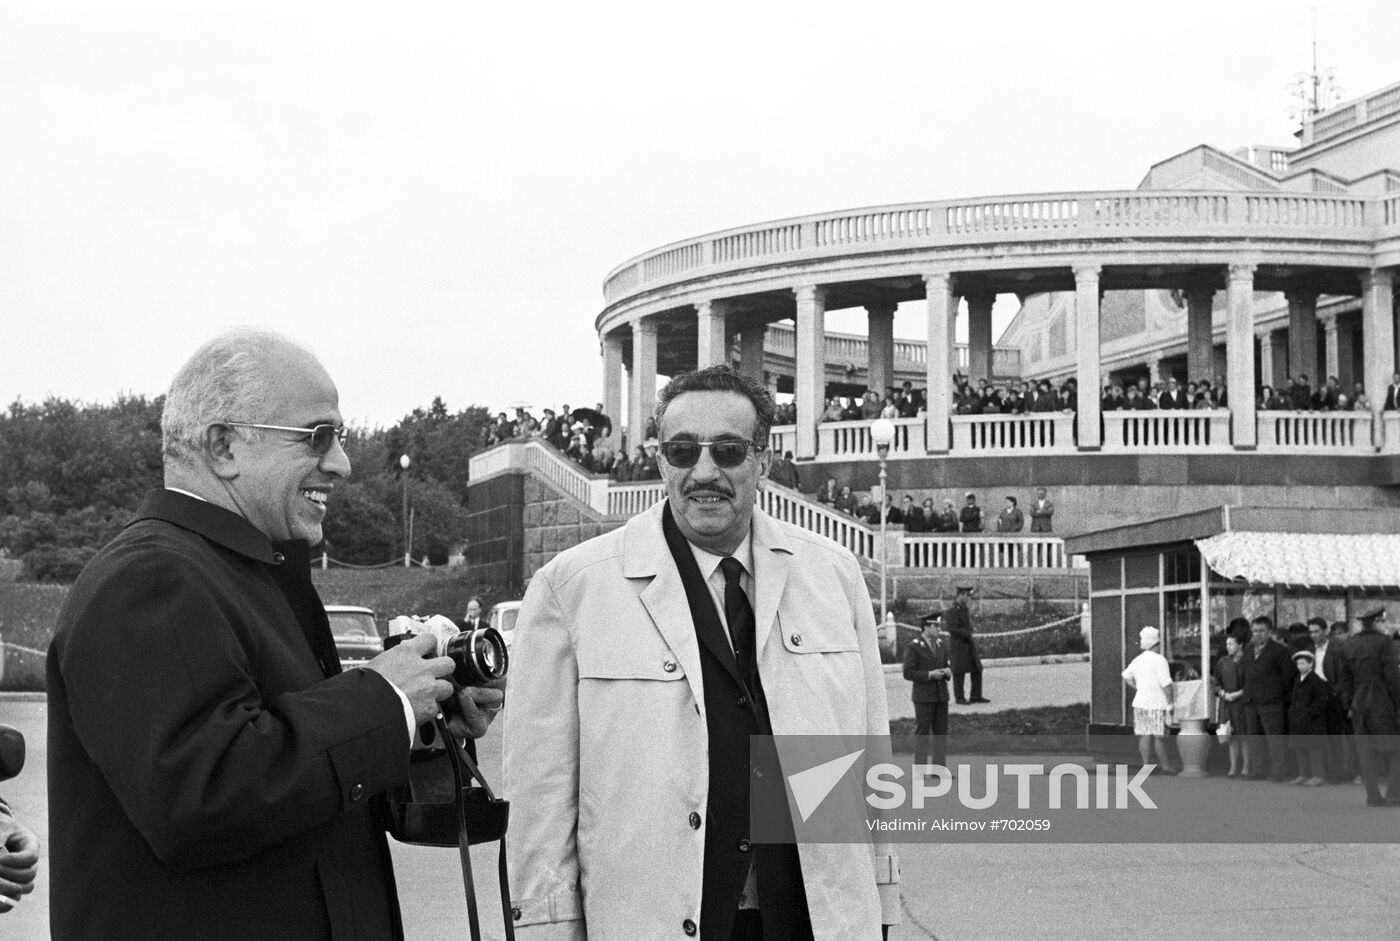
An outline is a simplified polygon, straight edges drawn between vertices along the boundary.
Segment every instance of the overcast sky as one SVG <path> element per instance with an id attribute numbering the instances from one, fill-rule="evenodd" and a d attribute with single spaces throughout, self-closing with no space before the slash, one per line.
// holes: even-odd
<path id="1" fill-rule="evenodd" d="M 1179 0 L 1173 3 L 913 2 L 635 4 L 199 2 L 0 0 L 0 402 L 60 397 L 106 403 L 122 393 L 161 394 L 183 358 L 221 328 L 240 323 L 270 324 L 311 344 L 339 384 L 344 415 L 359 424 L 386 425 L 440 394 L 451 409 L 528 399 L 538 407 L 600 399 L 600 362 L 594 324 L 606 272 L 631 256 L 674 240 L 772 218 L 890 202 L 1080 189 L 1133 189 L 1151 164 L 1195 144 L 1290 143 L 1288 81 L 1311 65 L 1312 4 L 1295 0 Z M 1316 12 L 1321 66 L 1336 66 L 1349 98 L 1399 80 L 1400 1 L 1330 0 Z M 922 322 L 901 312 L 897 334 L 922 336 Z M 862 329 L 857 319 L 834 317 L 834 328 Z"/>

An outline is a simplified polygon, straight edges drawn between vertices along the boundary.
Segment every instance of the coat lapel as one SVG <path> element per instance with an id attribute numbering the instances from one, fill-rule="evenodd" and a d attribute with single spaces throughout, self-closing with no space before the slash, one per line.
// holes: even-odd
<path id="1" fill-rule="evenodd" d="M 696 639 L 696 633 L 684 585 L 673 561 L 662 531 L 661 508 L 665 505 L 664 501 L 628 524 L 624 536 L 623 559 L 624 577 L 650 580 L 640 593 L 640 599 L 657 629 L 684 670 L 686 678 L 697 701 L 704 702 L 699 648 Z M 728 651 L 729 661 L 733 661 L 732 651 Z"/>
<path id="2" fill-rule="evenodd" d="M 760 509 L 755 508 L 752 527 L 752 543 L 755 568 L 754 581 L 756 598 L 755 609 L 755 641 L 760 663 L 784 592 L 793 553 L 790 543 L 779 525 Z"/>

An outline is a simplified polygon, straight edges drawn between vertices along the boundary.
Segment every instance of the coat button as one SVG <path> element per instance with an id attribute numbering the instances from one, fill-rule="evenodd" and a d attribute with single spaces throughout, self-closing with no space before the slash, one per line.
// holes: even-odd
<path id="1" fill-rule="evenodd" d="M 738 708 L 742 709 L 746 708 L 748 703 L 746 697 L 740 696 L 737 700 L 737 704 Z"/>
<path id="2" fill-rule="evenodd" d="M 350 798 L 352 802 L 358 802 L 363 797 L 364 791 L 363 785 L 359 784 L 355 784 L 350 791 Z"/>
<path id="3" fill-rule="evenodd" d="M 517 907 L 512 907 L 511 912 L 512 918 L 515 922 L 521 920 L 522 916 L 522 912 L 519 906 L 515 906 Z"/>
<path id="4" fill-rule="evenodd" d="M 702 819 L 698 812 L 691 812 L 689 815 L 689 825 L 694 829 L 699 829 L 702 824 Z"/>
<path id="5" fill-rule="evenodd" d="M 802 638 L 800 634 L 795 633 L 791 635 L 790 640 L 793 646 L 801 646 L 802 642 Z"/>
<path id="6" fill-rule="evenodd" d="M 753 772 L 754 778 L 758 779 L 762 779 L 764 776 L 763 768 L 759 767 L 754 767 Z"/>
<path id="7" fill-rule="evenodd" d="M 677 663 L 672 660 L 666 660 L 663 664 L 663 670 L 668 673 L 674 673 L 677 669 Z"/>
<path id="8" fill-rule="evenodd" d="M 682 922 L 682 929 L 687 936 L 695 936 L 697 933 L 697 927 L 695 922 L 691 919 L 687 918 Z"/>
<path id="9" fill-rule="evenodd" d="M 751 845 L 749 840 L 745 838 L 738 840 L 737 848 L 742 853 L 747 853 L 750 851 Z"/>
<path id="10" fill-rule="evenodd" d="M 285 560 L 284 554 L 280 552 L 274 552 L 272 558 L 273 565 L 281 565 Z"/>

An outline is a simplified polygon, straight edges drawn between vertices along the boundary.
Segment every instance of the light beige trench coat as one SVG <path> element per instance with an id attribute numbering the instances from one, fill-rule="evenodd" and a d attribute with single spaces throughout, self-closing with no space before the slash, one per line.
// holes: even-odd
<path id="1" fill-rule="evenodd" d="M 560 555 L 532 578 L 516 630 L 504 730 L 505 753 L 504 794 L 512 803 L 510 876 L 518 938 L 614 941 L 684 937 L 684 922 L 700 923 L 704 836 L 688 822 L 692 811 L 704 816 L 708 788 L 707 737 L 699 648 L 683 584 L 663 536 L 660 504 L 626 525 Z M 774 734 L 871 735 L 888 738 L 887 706 L 871 601 L 857 564 L 850 552 L 823 537 L 773 519 L 756 508 L 752 526 L 757 647 Z M 899 923 L 898 860 L 888 846 L 878 843 L 802 843 L 799 854 L 812 925 L 818 941 L 880 938 L 880 925 Z"/>

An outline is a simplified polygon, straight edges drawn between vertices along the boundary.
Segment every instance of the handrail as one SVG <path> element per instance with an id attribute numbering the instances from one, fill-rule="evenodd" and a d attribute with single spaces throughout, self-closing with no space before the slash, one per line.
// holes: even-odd
<path id="1" fill-rule="evenodd" d="M 873 560 L 878 533 L 864 522 L 806 497 L 800 493 L 768 480 L 759 492 L 758 505 L 770 515 L 778 519 L 825 536 L 843 546 L 859 558 Z"/>
<path id="2" fill-rule="evenodd" d="M 903 565 L 909 568 L 930 568 L 973 571 L 992 569 L 1019 569 L 1068 570 L 1080 568 L 1087 564 L 1083 557 L 1066 555 L 1062 537 L 1028 534 L 940 534 L 930 535 L 905 533 L 903 537 Z"/>

